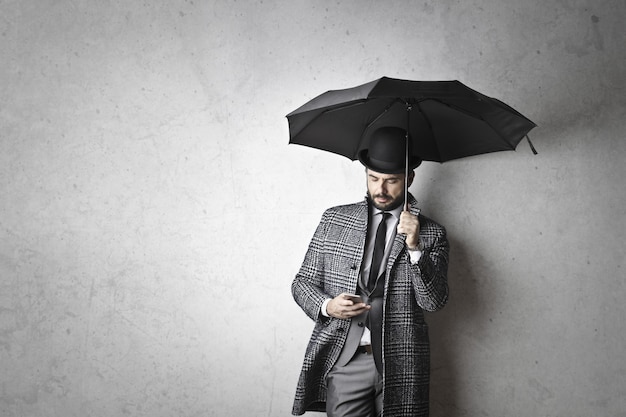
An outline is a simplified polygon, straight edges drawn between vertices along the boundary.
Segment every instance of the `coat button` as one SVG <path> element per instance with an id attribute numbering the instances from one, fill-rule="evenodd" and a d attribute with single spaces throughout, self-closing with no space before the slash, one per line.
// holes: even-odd
<path id="1" fill-rule="evenodd" d="M 361 327 L 365 326 L 364 325 L 364 323 L 362 322 L 358 322 L 358 326 Z"/>

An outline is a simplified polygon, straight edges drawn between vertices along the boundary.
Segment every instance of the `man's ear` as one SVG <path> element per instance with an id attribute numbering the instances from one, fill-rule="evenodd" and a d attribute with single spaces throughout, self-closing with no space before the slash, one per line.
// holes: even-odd
<path id="1" fill-rule="evenodd" d="M 407 183 L 407 187 L 410 187 L 414 179 L 415 175 L 414 171 L 410 171 L 408 176 Z"/>

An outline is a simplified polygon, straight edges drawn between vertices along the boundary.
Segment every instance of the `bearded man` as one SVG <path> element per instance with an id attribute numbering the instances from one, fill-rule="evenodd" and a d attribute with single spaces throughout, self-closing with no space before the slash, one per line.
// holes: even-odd
<path id="1" fill-rule="evenodd" d="M 325 411 L 329 417 L 365 417 L 376 416 L 395 417 L 427 417 L 429 412 L 430 347 L 424 311 L 437 311 L 446 304 L 448 297 L 447 277 L 449 246 L 445 228 L 421 214 L 414 197 L 408 193 L 408 206 L 405 207 L 404 189 L 414 181 L 414 169 L 422 163 L 419 157 L 411 156 L 409 173 L 406 177 L 406 132 L 400 128 L 384 127 L 372 133 L 369 148 L 359 152 L 359 159 L 366 168 L 367 194 L 365 201 L 331 208 L 325 211 L 312 239 L 302 265 L 292 284 L 292 296 L 305 313 L 316 323 L 307 348 L 292 411 L 293 415 L 302 415 L 306 411 Z"/>

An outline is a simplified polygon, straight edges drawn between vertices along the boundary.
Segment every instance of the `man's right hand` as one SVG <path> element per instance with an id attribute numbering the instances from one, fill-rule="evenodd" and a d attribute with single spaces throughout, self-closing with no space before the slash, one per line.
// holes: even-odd
<path id="1" fill-rule="evenodd" d="M 342 293 L 329 302 L 326 309 L 329 316 L 337 318 L 347 319 L 361 314 L 372 307 L 362 302 L 353 302 L 349 293 Z"/>

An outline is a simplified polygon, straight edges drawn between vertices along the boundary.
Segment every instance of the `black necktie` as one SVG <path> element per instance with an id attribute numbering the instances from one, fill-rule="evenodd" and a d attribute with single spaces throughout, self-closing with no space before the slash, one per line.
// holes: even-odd
<path id="1" fill-rule="evenodd" d="M 368 287 L 368 291 L 371 292 L 375 289 L 378 274 L 385 251 L 386 235 L 387 230 L 386 221 L 390 214 L 386 212 L 381 212 L 382 219 L 378 227 L 375 238 L 375 244 L 369 274 Z"/>

